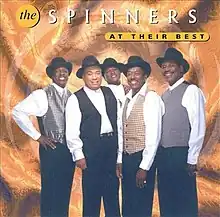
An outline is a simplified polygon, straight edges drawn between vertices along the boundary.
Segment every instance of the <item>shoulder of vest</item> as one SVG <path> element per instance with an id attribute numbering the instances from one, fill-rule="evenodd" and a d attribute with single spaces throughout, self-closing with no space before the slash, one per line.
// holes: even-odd
<path id="1" fill-rule="evenodd" d="M 77 95 L 83 91 L 83 88 L 81 88 L 73 93 L 75 94 L 76 95 Z"/>
<path id="2" fill-rule="evenodd" d="M 199 85 L 193 82 L 185 81 L 184 82 L 187 87 L 190 86 L 194 86 L 198 88 L 199 89 L 200 89 Z"/>
<path id="3" fill-rule="evenodd" d="M 72 95 L 72 92 L 68 89 L 67 88 L 67 93 L 71 95 Z"/>
<path id="4" fill-rule="evenodd" d="M 188 86 L 193 84 L 194 83 L 184 80 L 183 84 L 188 85 Z"/>
<path id="5" fill-rule="evenodd" d="M 47 85 L 49 86 L 45 86 L 44 88 L 41 88 L 45 91 L 51 88 L 52 85 Z"/>
<path id="6" fill-rule="evenodd" d="M 169 91 L 169 88 L 168 88 L 160 95 L 163 96 Z"/>
<path id="7" fill-rule="evenodd" d="M 101 88 L 100 86 L 101 90 L 111 90 L 109 87 L 105 86 L 101 86 Z"/>
<path id="8" fill-rule="evenodd" d="M 43 89 L 46 93 L 48 96 L 48 94 L 51 95 L 53 90 L 54 89 L 56 88 L 52 85 L 50 83 L 49 85 L 43 88 Z"/>
<path id="9" fill-rule="evenodd" d="M 104 86 L 102 86 L 100 87 L 103 92 L 103 93 L 107 93 L 108 95 L 108 93 L 113 94 L 112 90 L 108 87 Z"/>
<path id="10" fill-rule="evenodd" d="M 110 88 L 105 86 L 102 86 L 100 87 L 104 95 L 108 97 L 109 99 L 109 97 L 112 98 L 116 99 L 115 96 Z"/>

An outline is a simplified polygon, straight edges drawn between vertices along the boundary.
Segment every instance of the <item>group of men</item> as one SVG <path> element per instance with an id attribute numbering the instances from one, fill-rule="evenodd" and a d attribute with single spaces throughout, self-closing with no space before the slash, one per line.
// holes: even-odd
<path id="1" fill-rule="evenodd" d="M 114 58 L 106 58 L 102 64 L 93 56 L 88 56 L 83 59 L 81 67 L 76 71 L 76 76 L 84 81 L 85 85 L 79 90 L 72 94 L 65 86 L 72 71 L 72 64 L 61 57 L 54 58 L 46 68 L 47 75 L 54 81 L 49 86 L 35 91 L 13 108 L 13 118 L 22 130 L 39 143 L 41 178 L 41 217 L 67 217 L 74 171 L 76 166 L 82 170 L 83 217 L 99 217 L 102 198 L 106 217 L 145 217 L 152 216 L 152 212 L 155 183 L 157 181 L 159 197 L 160 215 L 164 217 L 198 217 L 198 203 L 196 185 L 196 175 L 198 158 L 202 147 L 205 133 L 205 99 L 201 90 L 196 86 L 185 81 L 183 77 L 190 67 L 180 51 L 174 48 L 168 48 L 163 57 L 158 57 L 156 61 L 169 85 L 161 97 L 154 91 L 148 88 L 147 80 L 151 73 L 151 65 L 139 56 L 130 56 L 126 64 L 118 63 Z M 31 115 L 37 116 L 40 132 L 35 129 L 29 117 Z M 122 209 L 120 212 L 119 197 L 119 188 L 120 178 L 122 186 Z M 127 85 L 122 85 L 120 81 L 121 72 L 127 79 Z M 103 77 L 108 82 L 107 86 L 101 86 Z"/>

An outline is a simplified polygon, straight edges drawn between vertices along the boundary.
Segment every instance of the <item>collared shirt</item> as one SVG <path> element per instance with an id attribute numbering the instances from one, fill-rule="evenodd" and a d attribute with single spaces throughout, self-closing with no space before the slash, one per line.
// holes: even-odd
<path id="1" fill-rule="evenodd" d="M 82 113 L 81 113 L 78 100 L 75 94 L 72 94 L 69 98 L 66 105 L 66 133 L 67 145 L 71 153 L 72 153 L 73 161 L 76 161 L 85 157 L 82 150 L 83 144 L 82 140 L 80 138 L 80 126 L 82 117 Z M 101 116 L 101 127 L 100 134 L 111 132 L 113 132 L 113 129 L 110 121 L 107 114 L 106 109 L 105 101 L 103 93 L 100 89 L 96 90 L 92 90 L 85 86 L 83 88 L 89 98 L 100 114 Z M 121 130 L 120 126 L 118 130 L 119 131 Z M 120 123 L 119 118 L 118 119 L 118 123 Z"/>
<path id="2" fill-rule="evenodd" d="M 28 135 L 35 140 L 39 139 L 41 135 L 39 131 L 35 128 L 32 122 L 29 117 L 29 116 L 33 115 L 34 116 L 41 117 L 46 114 L 46 113 L 48 109 L 48 101 L 46 93 L 43 89 L 40 89 L 33 91 L 29 96 L 19 103 L 13 108 L 12 113 L 13 118 L 20 128 Z M 67 87 L 63 88 L 54 83 L 51 83 L 62 97 L 63 93 L 67 91 Z"/>
<path id="3" fill-rule="evenodd" d="M 161 127 L 162 117 L 164 113 L 164 104 L 162 100 L 159 95 L 155 92 L 154 91 L 150 91 L 146 94 L 146 92 L 147 84 L 146 83 L 134 97 L 132 97 L 132 90 L 130 90 L 126 96 L 126 97 L 130 99 L 130 101 L 127 108 L 126 117 L 128 118 L 135 103 L 138 96 L 139 95 L 146 95 L 145 99 L 143 106 L 143 111 L 145 127 L 145 147 L 143 151 L 142 158 L 142 160 L 139 166 L 141 168 L 145 170 L 149 170 L 154 160 L 161 136 Z M 123 142 L 119 145 L 117 164 L 118 163 L 122 163 L 123 143 Z M 123 106 L 124 108 L 124 104 L 123 102 Z M 123 141 L 123 138 L 121 140 Z"/>
<path id="4" fill-rule="evenodd" d="M 122 84 L 118 85 L 108 84 L 107 87 L 109 87 L 111 89 L 117 100 L 119 100 L 119 103 L 122 107 L 122 104 L 125 98 L 125 92 L 124 88 Z"/>
<path id="5" fill-rule="evenodd" d="M 188 144 L 189 146 L 187 163 L 192 164 L 197 164 L 199 155 L 202 147 L 205 135 L 206 128 L 205 107 L 205 101 L 206 103 L 205 97 L 203 93 L 200 88 L 199 88 L 195 85 L 189 85 L 186 90 L 183 96 L 182 101 L 182 106 L 186 108 L 188 115 L 190 123 L 191 129 L 190 136 Z M 184 78 L 180 78 L 176 83 L 171 86 L 169 86 L 169 90 L 171 90 L 171 91 L 184 82 Z"/>

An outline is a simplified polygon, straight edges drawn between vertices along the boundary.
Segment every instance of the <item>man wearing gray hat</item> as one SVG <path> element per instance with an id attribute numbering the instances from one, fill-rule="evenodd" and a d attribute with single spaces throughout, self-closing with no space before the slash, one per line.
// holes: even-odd
<path id="1" fill-rule="evenodd" d="M 124 75 L 127 77 L 127 81 L 131 89 L 126 96 L 126 100 L 123 104 L 122 109 L 123 144 L 119 146 L 117 163 L 117 174 L 119 178 L 122 178 L 122 211 L 123 217 L 150 217 L 152 214 L 153 199 L 154 193 L 155 175 L 156 169 L 154 160 L 161 134 L 161 122 L 164 111 L 163 103 L 160 97 L 156 92 L 149 89 L 146 81 L 152 71 L 150 65 L 139 56 L 132 56 L 128 58 L 128 63 L 125 65 L 127 69 Z"/>
<path id="2" fill-rule="evenodd" d="M 116 163 L 118 144 L 119 143 L 118 138 L 117 102 L 110 88 L 101 86 L 102 78 L 102 72 L 101 65 L 95 56 L 86 56 L 82 62 L 82 66 L 76 73 L 77 77 L 84 80 L 85 86 L 73 94 L 68 100 L 66 108 L 66 131 L 67 143 L 70 151 L 76 164 L 82 171 L 83 210 L 83 217 L 100 217 L 101 198 L 103 200 L 106 217 L 120 217 L 118 192 L 119 188 L 119 181 L 116 175 Z"/>
<path id="3" fill-rule="evenodd" d="M 40 165 L 41 179 L 41 190 L 40 209 L 41 217 L 67 217 L 68 215 L 71 190 L 75 165 L 72 159 L 66 144 L 65 133 L 65 117 L 64 113 L 67 100 L 70 97 L 71 93 L 66 87 L 67 82 L 72 70 L 72 64 L 61 57 L 55 57 L 47 67 L 46 70 L 47 75 L 52 79 L 53 83 L 42 89 L 35 90 L 26 98 L 14 107 L 12 113 L 14 119 L 20 128 L 33 139 L 39 142 Z M 38 120 L 40 132 L 37 131 L 33 125 L 29 117 L 32 115 L 36 116 Z"/>

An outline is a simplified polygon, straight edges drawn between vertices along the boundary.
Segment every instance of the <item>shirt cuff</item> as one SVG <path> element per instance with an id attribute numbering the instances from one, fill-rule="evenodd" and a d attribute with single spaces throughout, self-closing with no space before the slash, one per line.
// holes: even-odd
<path id="1" fill-rule="evenodd" d="M 37 130 L 34 135 L 33 134 L 32 139 L 34 139 L 36 142 L 40 137 L 41 135 Z"/>
<path id="2" fill-rule="evenodd" d="M 196 165 L 198 161 L 198 157 L 196 157 L 188 156 L 187 163 L 192 165 Z"/>
<path id="3" fill-rule="evenodd" d="M 82 149 L 78 149 L 77 151 L 76 149 L 72 155 L 73 155 L 73 161 L 75 161 L 85 158 L 85 157 L 83 153 Z"/>
<path id="4" fill-rule="evenodd" d="M 147 171 L 151 169 L 150 168 L 151 166 L 149 162 L 146 162 L 143 158 L 139 166 L 139 168 L 140 168 Z"/>
<path id="5" fill-rule="evenodd" d="M 122 153 L 118 153 L 117 162 L 117 164 L 121 164 L 122 162 Z"/>

